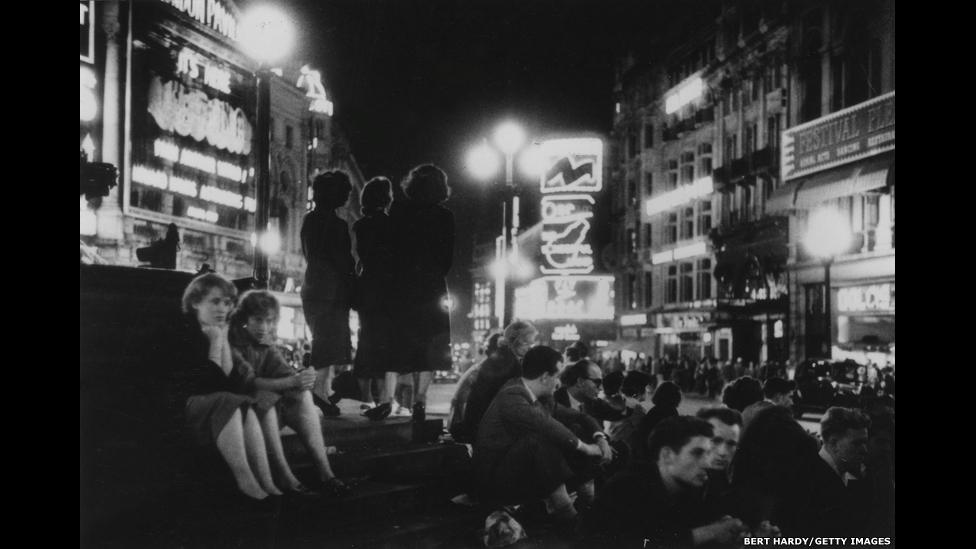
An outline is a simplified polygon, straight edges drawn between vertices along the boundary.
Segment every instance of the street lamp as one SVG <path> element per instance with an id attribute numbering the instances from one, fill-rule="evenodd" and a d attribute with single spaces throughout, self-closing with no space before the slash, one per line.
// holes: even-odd
<path id="1" fill-rule="evenodd" d="M 520 224 L 519 219 L 519 187 L 514 176 L 515 155 L 521 150 L 520 169 L 525 175 L 537 175 L 537 169 L 540 164 L 538 155 L 533 148 L 523 149 L 526 141 L 526 134 L 522 127 L 513 121 L 505 121 L 494 130 L 493 140 L 497 149 L 488 144 L 487 140 L 471 149 L 467 156 L 467 167 L 474 177 L 481 180 L 488 180 L 496 176 L 499 167 L 498 152 L 503 153 L 505 160 L 505 189 L 512 200 L 510 213 L 507 195 L 503 203 L 503 222 L 501 244 L 498 259 L 506 260 L 513 265 L 509 268 L 497 263 L 491 267 L 496 281 L 496 291 L 505 298 L 498 301 L 501 309 L 498 316 L 503 328 L 511 321 L 512 311 L 511 300 L 509 294 L 513 291 L 505 281 L 510 274 L 517 273 L 525 274 L 526 268 L 519 269 L 519 258 L 517 242 L 517 236 Z"/>
<path id="2" fill-rule="evenodd" d="M 257 188 L 255 210 L 255 228 L 259 245 L 255 247 L 254 279 L 256 287 L 266 289 L 270 278 L 269 253 L 273 248 L 274 237 L 267 235 L 270 210 L 270 151 L 271 131 L 270 116 L 271 112 L 270 101 L 271 64 L 283 59 L 292 47 L 294 32 L 290 21 L 283 13 L 271 6 L 256 6 L 247 12 L 241 22 L 239 37 L 243 50 L 260 64 L 255 74 L 257 85 L 257 142 L 256 146 L 257 160 L 256 178 Z"/>
<path id="3" fill-rule="evenodd" d="M 834 258 L 848 250 L 851 244 L 851 233 L 848 221 L 841 213 L 832 208 L 823 208 L 814 211 L 809 215 L 807 232 L 804 241 L 807 249 L 812 255 L 821 259 L 824 266 L 824 308 L 826 333 L 825 356 L 829 360 L 832 355 L 831 312 L 831 289 L 830 270 Z"/>

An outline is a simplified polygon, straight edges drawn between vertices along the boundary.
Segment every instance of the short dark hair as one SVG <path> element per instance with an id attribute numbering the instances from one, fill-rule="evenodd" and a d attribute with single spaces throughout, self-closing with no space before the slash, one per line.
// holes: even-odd
<path id="1" fill-rule="evenodd" d="M 585 343 L 581 341 L 575 341 L 564 349 L 564 353 L 569 361 L 574 362 L 587 358 L 589 354 L 589 350 Z"/>
<path id="2" fill-rule="evenodd" d="M 763 400 L 762 385 L 758 380 L 749 376 L 743 376 L 726 386 L 723 392 L 722 400 L 723 404 L 741 412 L 748 406 L 756 402 Z"/>
<path id="3" fill-rule="evenodd" d="M 656 406 L 677 407 L 680 403 L 682 399 L 681 391 L 678 385 L 673 382 L 667 381 L 660 384 L 655 391 L 652 397 L 652 403 Z"/>
<path id="4" fill-rule="evenodd" d="M 502 333 L 496 332 L 487 338 L 487 340 L 484 351 L 487 355 L 498 350 L 499 345 L 499 341 L 502 337 Z"/>
<path id="5" fill-rule="evenodd" d="M 767 380 L 763 386 L 763 393 L 766 398 L 772 398 L 778 395 L 782 395 L 792 393 L 796 388 L 796 384 L 793 380 L 788 380 L 778 377 L 772 377 Z"/>
<path id="6" fill-rule="evenodd" d="M 725 406 L 714 406 L 712 407 L 705 407 L 698 410 L 696 417 L 706 420 L 714 418 L 727 425 L 733 426 L 735 425 L 742 426 L 742 416 L 740 412 Z"/>
<path id="7" fill-rule="evenodd" d="M 553 375 L 558 372 L 558 365 L 563 359 L 562 355 L 557 351 L 547 346 L 540 345 L 529 349 L 522 361 L 522 377 L 532 380 L 537 379 L 546 373 Z"/>
<path id="8" fill-rule="evenodd" d="M 657 463 L 661 449 L 667 447 L 678 453 L 693 437 L 702 436 L 711 439 L 714 435 L 713 426 L 705 420 L 691 416 L 675 416 L 662 419 L 648 435 L 647 442 L 648 455 L 651 462 Z"/>
<path id="9" fill-rule="evenodd" d="M 565 386 L 574 386 L 579 379 L 587 379 L 589 376 L 589 368 L 595 364 L 587 359 L 583 359 L 574 363 L 565 369 L 561 376 L 560 382 Z"/>
<path id="10" fill-rule="evenodd" d="M 439 204 L 447 200 L 450 195 L 450 189 L 448 185 L 446 173 L 436 165 L 430 164 L 423 164 L 412 169 L 402 183 L 401 187 L 408 198 L 417 202 L 431 204 Z"/>
<path id="11" fill-rule="evenodd" d="M 338 208 L 346 204 L 352 189 L 350 178 L 345 172 L 338 170 L 331 170 L 322 173 L 315 177 L 312 184 L 313 190 L 313 200 L 317 206 L 326 209 L 333 209 Z"/>
<path id="12" fill-rule="evenodd" d="M 821 437 L 825 442 L 831 438 L 843 436 L 850 429 L 868 429 L 871 424 L 870 418 L 865 414 L 859 410 L 841 407 L 830 407 L 825 413 L 820 423 L 821 429 Z"/>
<path id="13" fill-rule="evenodd" d="M 364 216 L 370 212 L 384 209 L 390 205 L 393 199 L 392 188 L 392 182 L 387 178 L 380 175 L 369 180 L 364 186 L 360 196 L 361 210 Z"/>
<path id="14" fill-rule="evenodd" d="M 622 386 L 624 378 L 624 372 L 619 370 L 618 371 L 612 372 L 604 376 L 603 385 L 604 394 L 608 396 L 617 394 L 620 390 Z"/>
<path id="15" fill-rule="evenodd" d="M 240 296 L 237 308 L 231 316 L 232 322 L 236 323 L 245 324 L 251 316 L 261 316 L 272 315 L 277 318 L 280 314 L 280 306 L 276 297 L 270 292 L 266 290 L 249 290 Z"/>
<path id="16" fill-rule="evenodd" d="M 635 370 L 626 373 L 623 381 L 621 390 L 624 395 L 632 397 L 637 397 L 646 391 L 646 387 L 652 384 L 653 380 L 648 374 Z"/>

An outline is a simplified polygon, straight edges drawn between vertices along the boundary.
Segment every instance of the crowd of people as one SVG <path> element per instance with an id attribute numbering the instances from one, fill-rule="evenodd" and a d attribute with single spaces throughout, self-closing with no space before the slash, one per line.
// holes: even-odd
<path id="1" fill-rule="evenodd" d="M 539 331 L 529 322 L 517 320 L 488 340 L 483 360 L 465 372 L 452 403 L 449 428 L 454 439 L 470 445 L 475 472 L 467 497 L 490 510 L 486 532 L 488 546 L 502 546 L 525 534 L 520 522 L 543 521 L 588 547 L 646 547 L 739 546 L 744 537 L 805 537 L 816 536 L 892 538 L 894 531 L 894 401 L 879 396 L 862 408 L 830 407 L 823 416 L 819 436 L 805 430 L 791 410 L 797 385 L 782 368 L 767 364 L 751 370 L 745 365 L 722 380 L 720 405 L 706 406 L 690 417 L 678 411 L 689 380 L 673 376 L 688 365 L 662 360 L 642 368 L 590 360 L 587 347 L 577 341 L 562 352 L 536 343 Z"/>

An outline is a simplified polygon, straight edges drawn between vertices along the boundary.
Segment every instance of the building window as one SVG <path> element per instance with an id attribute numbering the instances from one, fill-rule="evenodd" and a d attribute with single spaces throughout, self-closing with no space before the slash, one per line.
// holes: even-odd
<path id="1" fill-rule="evenodd" d="M 653 193 L 653 173 L 647 171 L 644 175 L 644 189 L 645 197 L 650 197 Z"/>
<path id="2" fill-rule="evenodd" d="M 653 124 L 648 123 L 644 125 L 644 149 L 652 148 L 654 144 L 654 128 Z"/>
<path id="3" fill-rule="evenodd" d="M 694 265 L 692 262 L 680 263 L 680 301 L 685 302 L 689 302 L 694 300 Z"/>
<path id="4" fill-rule="evenodd" d="M 637 141 L 638 137 L 636 132 L 631 132 L 628 136 L 628 159 L 634 159 L 638 154 L 638 145 Z"/>
<path id="5" fill-rule="evenodd" d="M 750 104 L 754 98 L 752 92 L 754 87 L 752 81 L 748 80 L 744 80 L 742 86 L 742 103 L 744 107 Z"/>
<path id="6" fill-rule="evenodd" d="M 698 146 L 699 166 L 699 176 L 702 177 L 710 176 L 713 172 L 712 159 L 712 143 L 703 143 Z"/>
<path id="7" fill-rule="evenodd" d="M 680 181 L 683 184 L 688 184 L 694 181 L 694 173 L 695 155 L 694 151 L 686 151 L 681 154 Z"/>
<path id="8" fill-rule="evenodd" d="M 733 133 L 725 136 L 724 164 L 727 165 L 734 159 L 738 157 L 738 145 L 737 134 Z"/>
<path id="9" fill-rule="evenodd" d="M 637 276 L 632 273 L 628 273 L 628 301 L 629 309 L 637 309 L 639 304 L 638 299 L 639 294 L 637 285 L 638 283 Z"/>
<path id="10" fill-rule="evenodd" d="M 677 212 L 668 213 L 668 221 L 665 233 L 665 244 L 672 244 L 677 242 L 678 230 L 678 216 Z"/>
<path id="11" fill-rule="evenodd" d="M 751 185 L 742 186 L 742 205 L 741 209 L 742 215 L 742 220 L 745 221 L 752 219 L 753 197 L 753 189 Z"/>
<path id="12" fill-rule="evenodd" d="M 707 236 L 712 227 L 712 204 L 710 199 L 706 199 L 699 202 L 699 215 L 697 231 L 697 236 Z"/>
<path id="13" fill-rule="evenodd" d="M 652 306 L 652 297 L 653 281 L 651 272 L 646 271 L 643 273 L 644 307 L 648 308 Z"/>
<path id="14" fill-rule="evenodd" d="M 677 266 L 671 264 L 667 269 L 666 294 L 665 299 L 666 303 L 677 303 L 678 289 Z"/>
<path id="15" fill-rule="evenodd" d="M 694 235 L 695 210 L 693 205 L 683 209 L 681 233 L 680 235 L 681 239 L 688 239 L 693 237 Z"/>
<path id="16" fill-rule="evenodd" d="M 644 248 L 652 248 L 652 226 L 649 222 L 643 225 L 644 229 Z"/>
<path id="17" fill-rule="evenodd" d="M 757 75 L 751 82 L 751 92 L 752 100 L 756 102 L 759 98 L 761 90 L 761 80 Z"/>
<path id="18" fill-rule="evenodd" d="M 756 123 L 746 124 L 745 129 L 743 143 L 744 155 L 748 155 L 757 150 L 757 143 L 758 135 Z"/>
<path id="19" fill-rule="evenodd" d="M 637 205 L 639 200 L 636 181 L 632 178 L 628 178 L 627 185 L 628 199 L 628 203 L 632 206 Z"/>
<path id="20" fill-rule="evenodd" d="M 632 228 L 627 229 L 626 237 L 628 254 L 633 255 L 637 254 L 637 235 L 636 231 Z"/>
<path id="21" fill-rule="evenodd" d="M 670 191 L 676 189 L 678 184 L 678 163 L 677 159 L 672 159 L 668 161 L 667 184 L 666 190 Z"/>
<path id="22" fill-rule="evenodd" d="M 702 300 L 711 299 L 712 297 L 712 286 L 711 259 L 702 259 L 698 261 L 698 299 Z"/>
<path id="23" fill-rule="evenodd" d="M 286 124 L 285 129 L 285 147 L 290 149 L 293 148 L 294 142 L 294 130 L 292 126 Z"/>
<path id="24" fill-rule="evenodd" d="M 780 121 L 781 115 L 779 114 L 768 116 L 767 121 L 766 141 L 768 146 L 771 147 L 774 153 L 778 150 L 780 139 Z"/>

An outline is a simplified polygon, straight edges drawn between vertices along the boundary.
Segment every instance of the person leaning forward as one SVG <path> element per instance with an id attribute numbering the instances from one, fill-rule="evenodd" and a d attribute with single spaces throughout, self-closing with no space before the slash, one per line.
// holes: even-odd
<path id="1" fill-rule="evenodd" d="M 476 483 L 484 500 L 502 504 L 523 503 L 544 498 L 548 513 L 556 519 L 573 519 L 577 515 L 567 489 L 567 483 L 577 475 L 570 463 L 577 463 L 577 455 L 589 456 L 595 460 L 603 455 L 598 445 L 584 443 L 572 431 L 552 417 L 540 399 L 550 397 L 555 387 L 562 356 L 550 347 L 540 346 L 528 350 L 522 363 L 522 375 L 506 382 L 490 404 L 478 427 L 473 456 Z"/>

